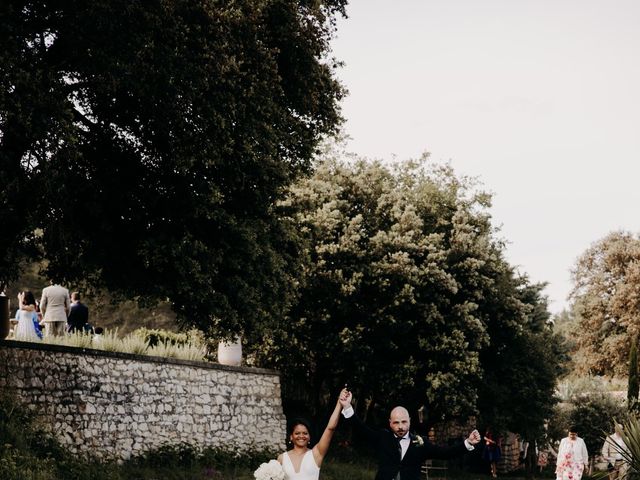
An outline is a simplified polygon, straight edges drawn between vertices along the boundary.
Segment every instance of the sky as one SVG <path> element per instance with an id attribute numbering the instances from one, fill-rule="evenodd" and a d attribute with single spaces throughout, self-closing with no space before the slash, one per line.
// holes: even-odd
<path id="1" fill-rule="evenodd" d="M 342 105 L 349 150 L 359 155 L 391 161 L 418 157 L 427 150 L 435 163 L 450 163 L 458 174 L 477 177 L 485 189 L 493 193 L 492 223 L 500 228 L 499 236 L 507 240 L 506 255 L 508 261 L 534 282 L 549 282 L 545 291 L 552 314 L 570 306 L 566 298 L 571 288 L 570 268 L 589 246 L 614 230 L 640 231 L 640 2 L 631 0 L 353 0 L 346 6 L 349 18 L 339 20 L 331 55 L 345 63 L 336 74 L 349 93 Z"/>

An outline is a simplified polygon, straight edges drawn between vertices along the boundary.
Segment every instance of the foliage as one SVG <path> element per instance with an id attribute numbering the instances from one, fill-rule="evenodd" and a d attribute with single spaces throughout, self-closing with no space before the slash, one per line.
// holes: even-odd
<path id="1" fill-rule="evenodd" d="M 158 329 L 152 329 L 140 328 L 133 332 L 131 336 L 143 341 L 147 345 L 148 349 L 144 353 L 148 355 L 172 358 L 177 358 L 185 360 L 201 361 L 205 360 L 207 353 L 206 341 L 202 332 L 196 329 L 192 329 L 186 332 L 179 333 Z"/>
<path id="2" fill-rule="evenodd" d="M 638 340 L 636 337 L 632 342 L 629 355 L 629 369 L 628 386 L 627 401 L 629 410 L 637 409 L 638 405 L 638 398 L 640 391 L 640 381 L 638 369 L 638 353 L 637 346 Z"/>
<path id="3" fill-rule="evenodd" d="M 531 399 L 531 408 L 554 403 L 552 387 L 559 360 L 549 355 L 554 343 L 551 333 L 538 328 L 546 306 L 530 291 L 526 279 L 517 277 L 502 256 L 503 244 L 494 237 L 488 213 L 490 199 L 471 178 L 457 177 L 449 166 L 428 165 L 428 158 L 386 166 L 378 162 L 359 159 L 344 159 L 329 152 L 318 163 L 315 175 L 296 184 L 281 207 L 307 241 L 303 251 L 309 256 L 301 281 L 299 298 L 282 329 L 267 335 L 256 353 L 261 363 L 279 368 L 283 375 L 283 394 L 289 411 L 296 408 L 320 409 L 326 392 L 334 392 L 347 381 L 360 399 L 357 408 L 368 414 L 375 405 L 389 406 L 401 401 L 413 411 L 426 403 L 430 421 L 474 411 L 480 393 L 488 404 L 497 394 L 481 387 L 484 378 L 491 378 L 491 384 L 507 388 L 518 379 L 518 368 L 533 372 L 522 381 L 523 396 Z M 508 377 L 493 376 L 490 370 L 509 349 L 501 371 L 510 373 Z M 508 412 L 513 412 L 518 407 L 508 391 L 503 397 Z M 524 357 L 516 368 L 510 362 Z"/>
<path id="4" fill-rule="evenodd" d="M 579 397 L 573 399 L 571 408 L 569 414 L 569 423 L 568 427 L 572 425 L 576 427 L 578 433 L 584 440 L 590 455 L 598 454 L 601 450 L 603 443 L 603 435 L 612 433 L 614 429 L 613 420 L 620 422 L 626 419 L 626 410 L 623 404 L 607 394 L 594 393 Z"/>
<path id="5" fill-rule="evenodd" d="M 143 327 L 155 330 L 178 330 L 179 326 L 176 320 L 176 314 L 172 311 L 170 301 L 162 300 L 152 305 L 141 305 L 137 297 L 122 299 L 120 295 L 115 296 L 104 290 L 90 289 L 83 292 L 83 302 L 90 308 L 90 322 L 94 327 L 99 326 L 109 330 L 118 330 L 122 336 L 130 333 L 139 328 Z"/>
<path id="6" fill-rule="evenodd" d="M 427 399 L 434 409 L 440 411 L 446 403 L 453 413 L 471 407 L 475 400 L 475 391 L 461 388 L 478 374 L 478 347 L 486 341 L 482 324 L 473 317 L 473 303 L 451 301 L 459 288 L 449 261 L 460 262 L 459 269 L 471 268 L 480 260 L 464 253 L 466 243 L 474 244 L 485 240 L 473 232 L 474 227 L 486 231 L 486 219 L 482 216 L 469 219 L 473 206 L 481 207 L 483 198 L 465 199 L 457 193 L 465 188 L 446 168 L 428 175 L 421 164 L 403 164 L 392 170 L 377 162 L 355 161 L 352 165 L 332 158 L 319 163 L 315 176 L 294 186 L 283 207 L 310 242 L 304 251 L 310 256 L 298 302 L 294 305 L 285 329 L 265 349 L 265 358 L 280 360 L 277 364 L 282 371 L 292 372 L 284 386 L 286 398 L 296 395 L 294 388 L 318 394 L 335 391 L 340 382 L 348 381 L 361 398 L 392 403 L 402 396 L 412 407 Z M 321 399 L 313 398 L 310 403 L 317 406 Z"/>
<path id="7" fill-rule="evenodd" d="M 124 465 L 121 471 L 125 478 L 157 478 L 158 473 L 162 472 L 162 479 L 176 479 L 189 478 L 222 480 L 236 478 L 253 478 L 247 475 L 261 463 L 277 456 L 276 452 L 265 451 L 245 452 L 241 453 L 224 448 L 200 447 L 186 443 L 167 444 L 132 459 Z"/>
<path id="8" fill-rule="evenodd" d="M 22 480 L 26 474 L 37 480 L 51 478 L 54 466 L 50 458 L 42 458 L 37 455 L 37 449 L 42 447 L 41 442 L 43 438 L 42 431 L 33 423 L 33 418 L 26 409 L 17 407 L 9 396 L 3 395 L 0 399 L 0 441 L 3 447 L 0 451 L 0 477 L 9 480 Z"/>
<path id="9" fill-rule="evenodd" d="M 627 382 L 626 378 L 614 378 L 599 376 L 581 376 L 567 375 L 557 382 L 557 390 L 560 400 L 564 402 L 570 402 L 577 398 L 590 395 L 595 392 L 619 392 L 626 388 Z"/>
<path id="10" fill-rule="evenodd" d="M 242 453 L 216 448 L 201 448 L 187 444 L 166 445 L 120 464 L 113 462 L 98 462 L 83 460 L 58 444 L 48 432 L 43 430 L 34 419 L 36 417 L 26 408 L 18 404 L 14 398 L 3 395 L 0 399 L 0 441 L 3 447 L 0 451 L 0 477 L 4 480 L 84 480 L 88 478 L 99 480 L 120 480 L 131 479 L 148 480 L 160 478 L 165 480 L 180 479 L 227 480 L 252 479 L 251 473 L 263 460 L 275 457 L 275 452 L 261 451 Z"/>
<path id="11" fill-rule="evenodd" d="M 135 330 L 132 335 L 141 338 L 152 347 L 153 347 L 161 343 L 167 345 L 185 345 L 189 344 L 201 346 L 205 343 L 205 339 L 203 333 L 196 329 L 192 329 L 186 332 L 180 332 L 180 333 L 169 331 L 162 329 L 150 329 L 143 327 Z"/>
<path id="12" fill-rule="evenodd" d="M 121 338 L 117 338 L 117 331 L 112 332 L 106 329 L 99 343 L 95 344 L 94 348 L 113 351 L 120 351 L 133 354 L 140 355 L 146 354 L 150 346 L 148 342 L 142 338 L 132 334 Z M 117 349 L 121 347 L 121 351 Z"/>
<path id="13" fill-rule="evenodd" d="M 64 449 L 34 422 L 34 417 L 26 408 L 16 404 L 15 400 L 3 396 L 0 400 L 0 437 L 3 447 L 0 451 L 0 478 L 8 480 L 84 480 L 89 478 L 97 480 L 151 480 L 155 479 L 174 480 L 253 480 L 252 472 L 263 462 L 275 458 L 278 452 L 268 451 L 250 451 L 242 453 L 220 448 L 203 448 L 185 443 L 165 445 L 123 462 L 97 462 L 84 460 Z M 326 480 L 340 480 L 347 478 L 354 480 L 366 480 L 373 477 L 375 470 L 375 460 L 355 455 L 347 448 L 334 446 L 322 465 L 322 478 Z M 451 469 L 448 476 L 462 480 L 470 480 L 475 477 Z M 344 458 L 336 458 L 335 453 L 341 453 Z"/>
<path id="14" fill-rule="evenodd" d="M 357 480 L 369 480 L 374 477 L 376 470 L 375 462 L 360 458 L 352 459 L 349 461 L 344 460 L 340 461 L 332 461 L 331 457 L 322 464 L 322 478 L 329 480 L 340 480 L 344 479 Z"/>
<path id="15" fill-rule="evenodd" d="M 78 461 L 45 431 L 36 420 L 36 416 L 27 408 L 17 403 L 16 399 L 5 394 L 0 397 L 0 443 L 3 447 L 0 451 L 0 477 L 4 480 L 52 480 L 56 479 L 79 480 L 90 478 L 97 480 L 105 480 L 116 477 L 111 476 L 116 466 L 103 465 L 100 469 L 94 469 L 89 465 Z"/>
<path id="16" fill-rule="evenodd" d="M 640 477 L 640 419 L 635 415 L 631 415 L 623 424 L 623 428 L 622 437 L 626 448 L 621 448 L 615 443 L 614 447 L 628 465 L 628 469 L 626 479 L 635 480 Z"/>
<path id="17" fill-rule="evenodd" d="M 93 348 L 92 341 L 93 334 L 82 331 L 77 331 L 61 336 L 49 336 L 45 335 L 42 341 L 47 344 L 62 345 L 70 346 L 80 348 Z"/>
<path id="18" fill-rule="evenodd" d="M 516 288 L 514 296 L 519 299 L 526 310 L 525 321 L 515 326 L 511 326 L 507 323 L 498 321 L 500 317 L 494 315 L 493 322 L 489 323 L 490 346 L 481 353 L 481 361 L 484 371 L 483 381 L 479 387 L 480 395 L 478 406 L 482 422 L 492 426 L 497 431 L 517 431 L 525 440 L 541 442 L 545 434 L 544 425 L 557 401 L 555 393 L 557 379 L 564 371 L 561 366 L 566 358 L 566 353 L 560 337 L 555 334 L 548 323 L 549 317 L 546 298 L 541 293 L 544 285 L 529 285 L 522 281 L 521 285 L 512 280 L 500 286 L 503 292 Z M 496 298 L 497 310 L 503 309 Z"/>
<path id="19" fill-rule="evenodd" d="M 83 460 L 72 454 L 55 442 L 48 433 L 40 429 L 27 409 L 16 404 L 14 399 L 3 397 L 0 401 L 0 437 L 3 447 L 0 451 L 0 478 L 8 480 L 84 480 L 88 478 L 99 480 L 151 480 L 160 478 L 167 480 L 253 480 L 253 471 L 263 462 L 276 458 L 278 452 L 268 451 L 252 451 L 240 453 L 226 449 L 208 447 L 204 448 L 185 443 L 165 445 L 124 462 L 96 462 Z M 348 461 L 331 459 L 331 454 L 323 464 L 323 479 L 338 480 L 347 476 L 353 480 L 367 480 L 373 475 L 374 469 L 372 460 L 355 458 Z"/>
<path id="20" fill-rule="evenodd" d="M 113 296 L 107 291 L 90 288 L 85 290 L 86 285 L 81 283 L 64 284 L 71 292 L 76 291 L 80 292 L 83 303 L 88 306 L 90 313 L 89 322 L 94 327 L 102 327 L 107 330 L 117 330 L 121 336 L 141 327 L 145 327 L 154 330 L 177 330 L 176 314 L 171 310 L 170 302 L 160 301 L 153 305 L 140 306 L 135 297 L 131 299 L 123 299 Z M 46 267 L 46 262 L 26 262 L 19 265 L 16 270 L 20 272 L 19 276 L 7 286 L 6 293 L 12 303 L 11 315 L 17 307 L 17 294 L 22 291 L 30 290 L 38 300 L 42 289 L 48 285 L 47 279 L 39 273 Z"/>
<path id="21" fill-rule="evenodd" d="M 563 309 L 562 311 L 552 317 L 549 325 L 553 328 L 553 332 L 561 339 L 564 346 L 565 354 L 563 360 L 564 368 L 569 372 L 576 370 L 576 362 L 580 361 L 571 354 L 577 350 L 576 334 L 575 330 L 579 329 L 576 318 L 571 309 Z"/>
<path id="22" fill-rule="evenodd" d="M 45 337 L 43 341 L 48 344 L 61 345 L 79 348 L 91 348 L 111 352 L 118 352 L 180 359 L 194 361 L 207 361 L 207 351 L 206 347 L 202 340 L 202 332 L 191 331 L 183 335 L 187 338 L 187 342 L 173 343 L 171 341 L 161 342 L 151 346 L 142 334 L 130 334 L 120 338 L 117 331 L 106 331 L 98 337 L 90 333 L 78 332 L 61 336 Z M 166 332 L 168 339 L 171 332 Z"/>
<path id="23" fill-rule="evenodd" d="M 102 335 L 93 342 L 92 343 L 92 348 L 110 352 L 119 352 L 144 354 L 148 348 L 148 343 L 138 336 L 132 335 L 128 335 L 124 337 L 120 337 L 117 329 L 113 330 L 104 330 Z"/>
<path id="24" fill-rule="evenodd" d="M 175 358 L 184 360 L 199 361 L 204 361 L 206 353 L 206 350 L 202 347 L 195 346 L 191 344 L 181 345 L 174 345 L 161 343 L 153 347 L 149 347 L 145 354 L 151 356 L 155 356 L 169 358 Z"/>
<path id="25" fill-rule="evenodd" d="M 47 274 L 68 284 L 82 282 L 107 289 L 123 298 L 137 297 L 148 302 L 168 299 L 184 323 L 229 333 L 244 330 L 245 335 L 260 335 L 259 328 L 279 319 L 292 295 L 296 257 L 295 232 L 275 219 L 273 207 L 283 188 L 309 168 L 310 159 L 320 138 L 335 131 L 339 121 L 338 103 L 344 91 L 333 76 L 337 64 L 327 58 L 336 15 L 343 14 L 346 0 L 303 1 L 277 0 L 223 2 L 172 0 L 161 2 L 97 1 L 41 2 L 3 2 L 0 28 L 0 177 L 6 182 L 0 192 L 0 284 L 14 277 L 19 258 L 47 258 Z"/>
<path id="26" fill-rule="evenodd" d="M 574 286 L 571 294 L 573 315 L 577 318 L 578 326 L 575 330 L 575 337 L 578 345 L 576 365 L 579 373 L 608 374 L 626 375 L 629 371 L 627 365 L 632 339 L 637 337 L 640 329 L 640 240 L 637 236 L 619 230 L 610 234 L 596 242 L 581 255 L 572 271 Z"/>
<path id="27" fill-rule="evenodd" d="M 541 445 L 553 445 L 559 443 L 561 439 L 567 436 L 568 430 L 571 425 L 571 421 L 570 416 L 572 405 L 567 403 L 561 403 L 555 405 L 548 419 L 547 424 L 546 436 L 545 441 L 541 442 Z"/>

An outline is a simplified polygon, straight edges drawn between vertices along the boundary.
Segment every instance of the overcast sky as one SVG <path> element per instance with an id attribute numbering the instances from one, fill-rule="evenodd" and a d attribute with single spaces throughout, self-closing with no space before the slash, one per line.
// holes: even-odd
<path id="1" fill-rule="evenodd" d="M 450 162 L 458 173 L 477 177 L 494 196 L 492 213 L 495 225 L 502 225 L 501 235 L 508 240 L 507 259 L 534 281 L 546 281 L 551 311 L 555 313 L 567 306 L 566 297 L 571 286 L 569 269 L 590 244 L 616 229 L 640 231 L 640 2 L 634 0 L 351 0 L 347 8 L 350 18 L 340 21 L 332 55 L 346 63 L 337 75 L 350 92 L 343 105 L 350 150 L 364 156 L 391 160 L 417 157 L 428 150 L 435 162 Z"/>

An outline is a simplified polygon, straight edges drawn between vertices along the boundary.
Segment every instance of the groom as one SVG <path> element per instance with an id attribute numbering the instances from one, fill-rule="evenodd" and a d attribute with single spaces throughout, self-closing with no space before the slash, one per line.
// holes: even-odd
<path id="1" fill-rule="evenodd" d="M 351 405 L 352 393 L 344 390 L 340 397 L 340 402 L 343 408 L 342 415 L 358 430 L 363 433 L 369 442 L 375 449 L 378 460 L 378 470 L 375 480 L 419 480 L 422 466 L 426 459 L 448 459 L 465 453 L 473 449 L 480 440 L 480 433 L 475 429 L 464 442 L 450 447 L 440 447 L 410 433 L 410 420 L 408 412 L 404 407 L 397 406 L 390 412 L 389 424 L 390 430 L 374 430 L 362 422 L 355 414 Z"/>

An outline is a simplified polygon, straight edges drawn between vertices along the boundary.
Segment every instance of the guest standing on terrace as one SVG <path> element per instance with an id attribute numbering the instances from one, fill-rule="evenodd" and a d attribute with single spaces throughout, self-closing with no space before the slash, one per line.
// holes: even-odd
<path id="1" fill-rule="evenodd" d="M 38 341 L 42 339 L 42 333 L 40 329 L 36 307 L 35 296 L 29 291 L 25 291 L 18 294 L 18 300 L 19 308 L 16 313 L 15 317 L 18 322 L 16 328 L 14 336 L 17 340 L 30 341 Z"/>
<path id="2" fill-rule="evenodd" d="M 79 332 L 83 332 L 88 324 L 89 310 L 86 305 L 80 302 L 80 292 L 73 292 L 71 295 L 71 303 L 70 310 L 67 321 L 68 329 L 69 333 Z"/>
<path id="3" fill-rule="evenodd" d="M 67 322 L 67 318 L 70 308 L 70 300 L 69 291 L 60 285 L 51 281 L 49 286 L 43 289 L 41 298 L 40 307 L 43 313 L 43 322 L 45 325 L 45 334 L 48 336 L 59 336 L 64 334 Z"/>

